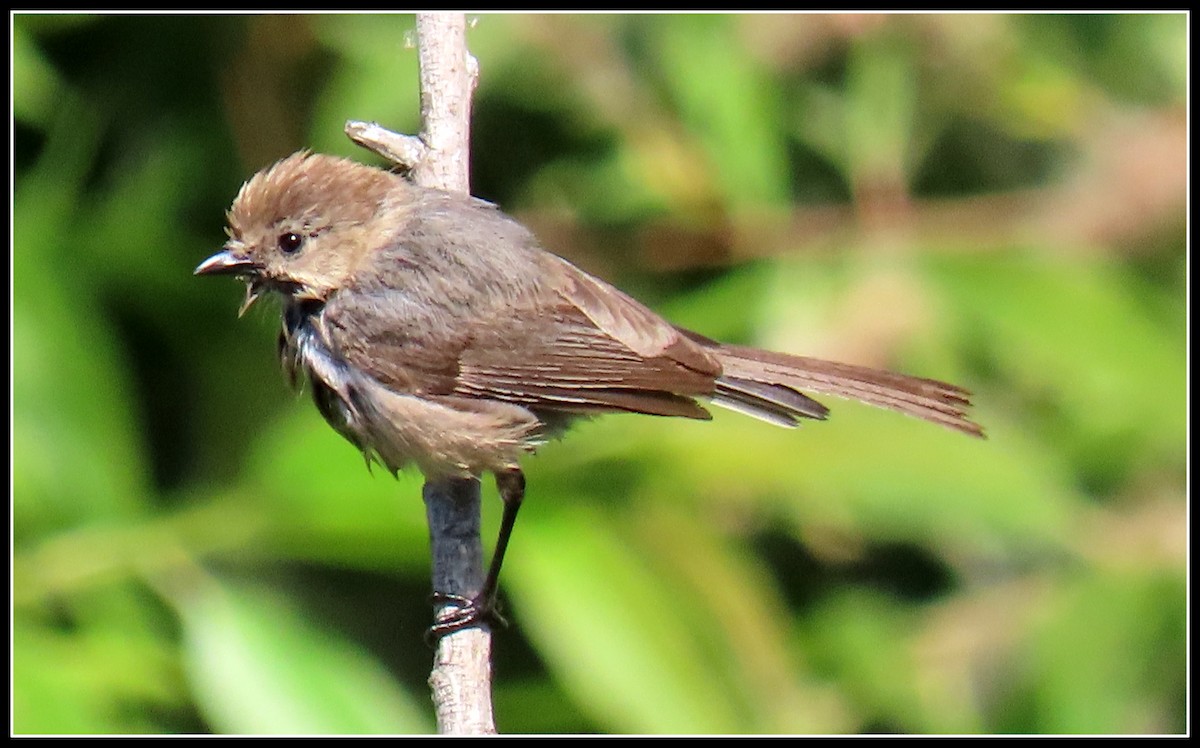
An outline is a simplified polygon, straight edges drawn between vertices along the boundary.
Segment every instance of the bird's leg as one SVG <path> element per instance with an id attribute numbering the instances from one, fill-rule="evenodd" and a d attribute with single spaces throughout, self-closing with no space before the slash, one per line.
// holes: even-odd
<path id="1" fill-rule="evenodd" d="M 525 491 L 525 477 L 520 469 L 515 467 L 495 473 L 496 484 L 503 503 L 503 512 L 497 540 L 488 571 L 480 592 L 472 598 L 459 595 L 435 592 L 432 597 L 435 604 L 452 603 L 459 606 L 449 617 L 436 623 L 428 630 L 427 639 L 432 642 L 447 634 L 482 622 L 506 625 L 506 621 L 498 614 L 497 603 L 498 581 L 505 553 Z"/>

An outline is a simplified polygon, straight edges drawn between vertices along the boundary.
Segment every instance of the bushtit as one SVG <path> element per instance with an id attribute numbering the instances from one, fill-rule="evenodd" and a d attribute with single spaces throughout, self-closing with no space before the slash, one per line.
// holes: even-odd
<path id="1" fill-rule="evenodd" d="M 804 392 L 847 397 L 922 418 L 979 437 L 983 430 L 965 416 L 969 393 L 951 384 L 862 367 L 724 344 L 675 326 L 624 293 L 541 248 L 529 231 L 488 203 L 466 196 L 417 187 L 400 175 L 340 158 L 299 152 L 254 175 L 242 187 L 228 213 L 228 242 L 194 271 L 200 275 L 233 274 L 247 283 L 243 312 L 264 292 L 276 291 L 283 299 L 279 354 L 292 385 L 306 377 L 323 418 L 367 456 L 393 472 L 413 463 L 430 479 L 495 474 L 504 505 L 500 534 L 484 589 L 433 631 L 439 635 L 470 624 L 491 613 L 501 560 L 525 489 L 519 459 L 581 417 L 616 411 L 707 420 L 711 416 L 698 400 L 730 408 L 781 426 L 794 427 L 803 419 L 825 419 L 829 410 Z"/>

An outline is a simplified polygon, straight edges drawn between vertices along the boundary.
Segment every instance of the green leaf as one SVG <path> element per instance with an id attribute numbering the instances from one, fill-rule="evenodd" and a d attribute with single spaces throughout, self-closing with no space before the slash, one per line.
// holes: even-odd
<path id="1" fill-rule="evenodd" d="M 1181 325 L 1162 325 L 1139 300 L 1139 292 L 1126 281 L 1118 264 L 1093 258 L 1055 258 L 1051 252 L 1026 255 L 1009 254 L 1002 258 L 942 258 L 930 264 L 961 311 L 960 324 L 977 326 L 991 358 L 1031 401 L 1045 403 L 1056 416 L 1041 426 L 1051 439 L 1070 450 L 1086 470 L 1105 475 L 1118 475 L 1145 458 L 1183 465 L 1186 434 L 1186 343 Z"/>
<path id="2" fill-rule="evenodd" d="M 737 733 L 744 725 L 727 696 L 727 684 L 714 672 L 702 638 L 695 635 L 693 616 L 702 612 L 649 567 L 612 522 L 596 512 L 579 505 L 524 516 L 506 566 L 506 582 L 524 626 L 552 668 L 575 695 L 580 706 L 615 731 L 650 733 Z"/>
<path id="3" fill-rule="evenodd" d="M 717 172 L 727 204 L 735 208 L 759 207 L 782 204 L 788 195 L 789 179 L 782 127 L 782 115 L 769 80 L 740 43 L 736 32 L 736 18 L 722 15 L 683 15 L 643 18 L 643 22 L 655 35 L 653 64 L 659 66 L 663 80 L 685 126 L 696 135 Z"/>
<path id="4" fill-rule="evenodd" d="M 627 523 L 635 532 L 629 551 L 647 559 L 674 591 L 674 599 L 688 604 L 678 606 L 679 624 L 700 642 L 709 679 L 725 684 L 727 703 L 738 712 L 742 733 L 825 733 L 846 731 L 842 701 L 823 684 L 817 683 L 801 659 L 791 655 L 789 617 L 779 590 L 774 585 L 771 572 L 745 548 L 742 538 L 727 539 L 721 536 L 722 527 L 705 507 L 683 507 L 676 501 L 654 501 L 653 496 L 633 496 Z M 608 574 L 603 567 L 596 574 Z"/>
<path id="5" fill-rule="evenodd" d="M 1150 571 L 1110 570 L 1082 579 L 1061 591 L 1023 655 L 1025 661 L 1020 686 L 1008 713 L 1031 721 L 1002 722 L 997 729 L 1066 734 L 1182 734 L 1186 732 L 1187 634 L 1186 585 L 1181 572 L 1158 569 Z"/>
<path id="6" fill-rule="evenodd" d="M 185 667 L 200 706 L 214 727 L 220 732 L 246 734 L 367 734 L 428 733 L 432 726 L 415 698 L 406 692 L 376 659 L 334 632 L 320 629 L 291 607 L 252 590 L 234 588 L 213 579 L 203 579 L 187 591 L 174 595 L 183 625 Z"/>
<path id="7" fill-rule="evenodd" d="M 819 604 L 802 621 L 802 637 L 814 667 L 827 678 L 832 678 L 844 688 L 847 698 L 868 721 L 884 719 L 886 727 L 919 730 L 922 726 L 913 722 L 919 715 L 917 695 L 914 691 L 914 665 L 907 640 L 912 630 L 913 617 L 909 609 L 896 601 L 862 589 L 843 588 Z"/>
<path id="8" fill-rule="evenodd" d="M 13 733 L 19 735 L 42 734 L 111 734 L 125 731 L 126 726 L 117 717 L 109 698 L 102 689 L 95 689 L 81 669 L 76 648 L 69 637 L 55 633 L 18 616 L 14 621 L 13 637 L 12 686 Z"/>
<path id="9" fill-rule="evenodd" d="M 101 128 L 91 112 L 74 100 L 59 112 L 38 163 L 17 183 L 14 199 L 13 272 L 13 484 L 14 526 L 21 529 L 17 541 L 43 527 L 70 525 L 84 518 L 136 511 L 145 497 L 147 477 L 137 419 L 137 405 L 114 334 L 87 279 L 69 271 L 77 265 L 72 229 L 77 218 L 76 201 Z"/>
<path id="10" fill-rule="evenodd" d="M 363 153 L 342 134 L 347 119 L 382 122 L 393 131 L 415 133 L 419 131 L 419 81 L 414 19 L 409 15 L 335 15 L 314 18 L 312 29 L 319 42 L 337 55 L 337 62 L 328 81 L 322 89 L 313 117 L 309 146 L 323 152 L 353 154 L 358 158 Z"/>
<path id="11" fill-rule="evenodd" d="M 846 145 L 840 150 L 849 157 L 848 170 L 851 181 L 866 187 L 878 187 L 879 183 L 899 187 L 896 181 L 904 179 L 912 165 L 914 156 L 912 142 L 917 89 L 912 50 L 904 41 L 885 37 L 881 39 L 862 39 L 852 47 L 848 66 L 842 135 Z"/>
<path id="12" fill-rule="evenodd" d="M 78 734 L 163 733 L 177 729 L 168 716 L 182 701 L 171 640 L 164 633 L 157 617 L 161 610 L 138 585 L 120 583 L 95 587 L 57 597 L 54 617 L 43 609 L 23 604 L 13 615 L 13 728 L 19 733 Z M 59 617 L 71 620 L 71 626 L 62 626 Z"/>
<path id="13" fill-rule="evenodd" d="M 12 26 L 12 105 L 14 118 L 26 124 L 44 125 L 52 116 L 61 83 L 57 72 L 46 60 L 23 22 L 15 21 Z"/>
<path id="14" fill-rule="evenodd" d="M 369 471 L 360 452 L 326 424 L 305 397 L 257 436 L 247 462 L 245 482 L 252 487 L 245 499 L 259 503 L 267 512 L 267 533 L 275 551 L 291 557 L 393 571 L 400 563 L 428 568 L 428 533 L 421 490 L 422 478 L 416 470 L 401 471 L 397 479 L 376 464 Z"/>
<path id="15" fill-rule="evenodd" d="M 801 674 L 787 652 L 786 614 L 768 573 L 696 517 L 646 496 L 630 497 L 638 508 L 627 519 L 598 509 L 584 494 L 560 495 L 552 476 L 537 476 L 539 504 L 523 516 L 506 563 L 504 585 L 523 628 L 579 706 L 608 730 L 625 733 L 680 734 L 821 732 L 845 730 L 835 698 Z"/>

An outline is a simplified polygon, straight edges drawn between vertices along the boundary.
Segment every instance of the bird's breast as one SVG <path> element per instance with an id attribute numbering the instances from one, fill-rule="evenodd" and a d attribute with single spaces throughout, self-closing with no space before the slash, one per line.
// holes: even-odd
<path id="1" fill-rule="evenodd" d="M 298 387 L 307 379 L 311 388 L 314 401 L 320 413 L 332 427 L 357 446 L 364 447 L 361 419 L 354 404 L 353 383 L 356 373 L 332 351 L 325 336 L 321 334 L 320 305 L 312 302 L 289 301 L 284 308 L 282 329 L 279 336 L 279 353 L 282 368 L 293 387 Z"/>

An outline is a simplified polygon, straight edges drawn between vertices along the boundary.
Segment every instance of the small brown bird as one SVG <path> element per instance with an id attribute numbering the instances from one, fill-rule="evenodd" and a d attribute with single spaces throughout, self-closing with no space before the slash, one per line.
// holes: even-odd
<path id="1" fill-rule="evenodd" d="M 518 460 L 579 417 L 615 411 L 708 420 L 702 400 L 791 428 L 804 419 L 825 419 L 829 411 L 805 391 L 849 398 L 922 418 L 979 437 L 984 432 L 965 416 L 969 393 L 950 384 L 873 369 L 719 343 L 675 326 L 624 293 L 543 249 L 527 229 L 488 203 L 468 196 L 421 188 L 397 174 L 336 157 L 299 152 L 254 175 L 242 187 L 229 212 L 226 246 L 195 269 L 197 275 L 232 274 L 248 284 L 242 313 L 264 292 L 276 291 L 283 299 L 283 324 L 278 343 L 282 365 L 293 385 L 306 377 L 323 418 L 367 456 L 393 472 L 413 463 L 429 478 L 494 474 L 505 506 L 498 543 L 483 591 L 433 630 L 438 635 L 469 625 L 491 613 L 503 555 L 525 488 Z"/>

